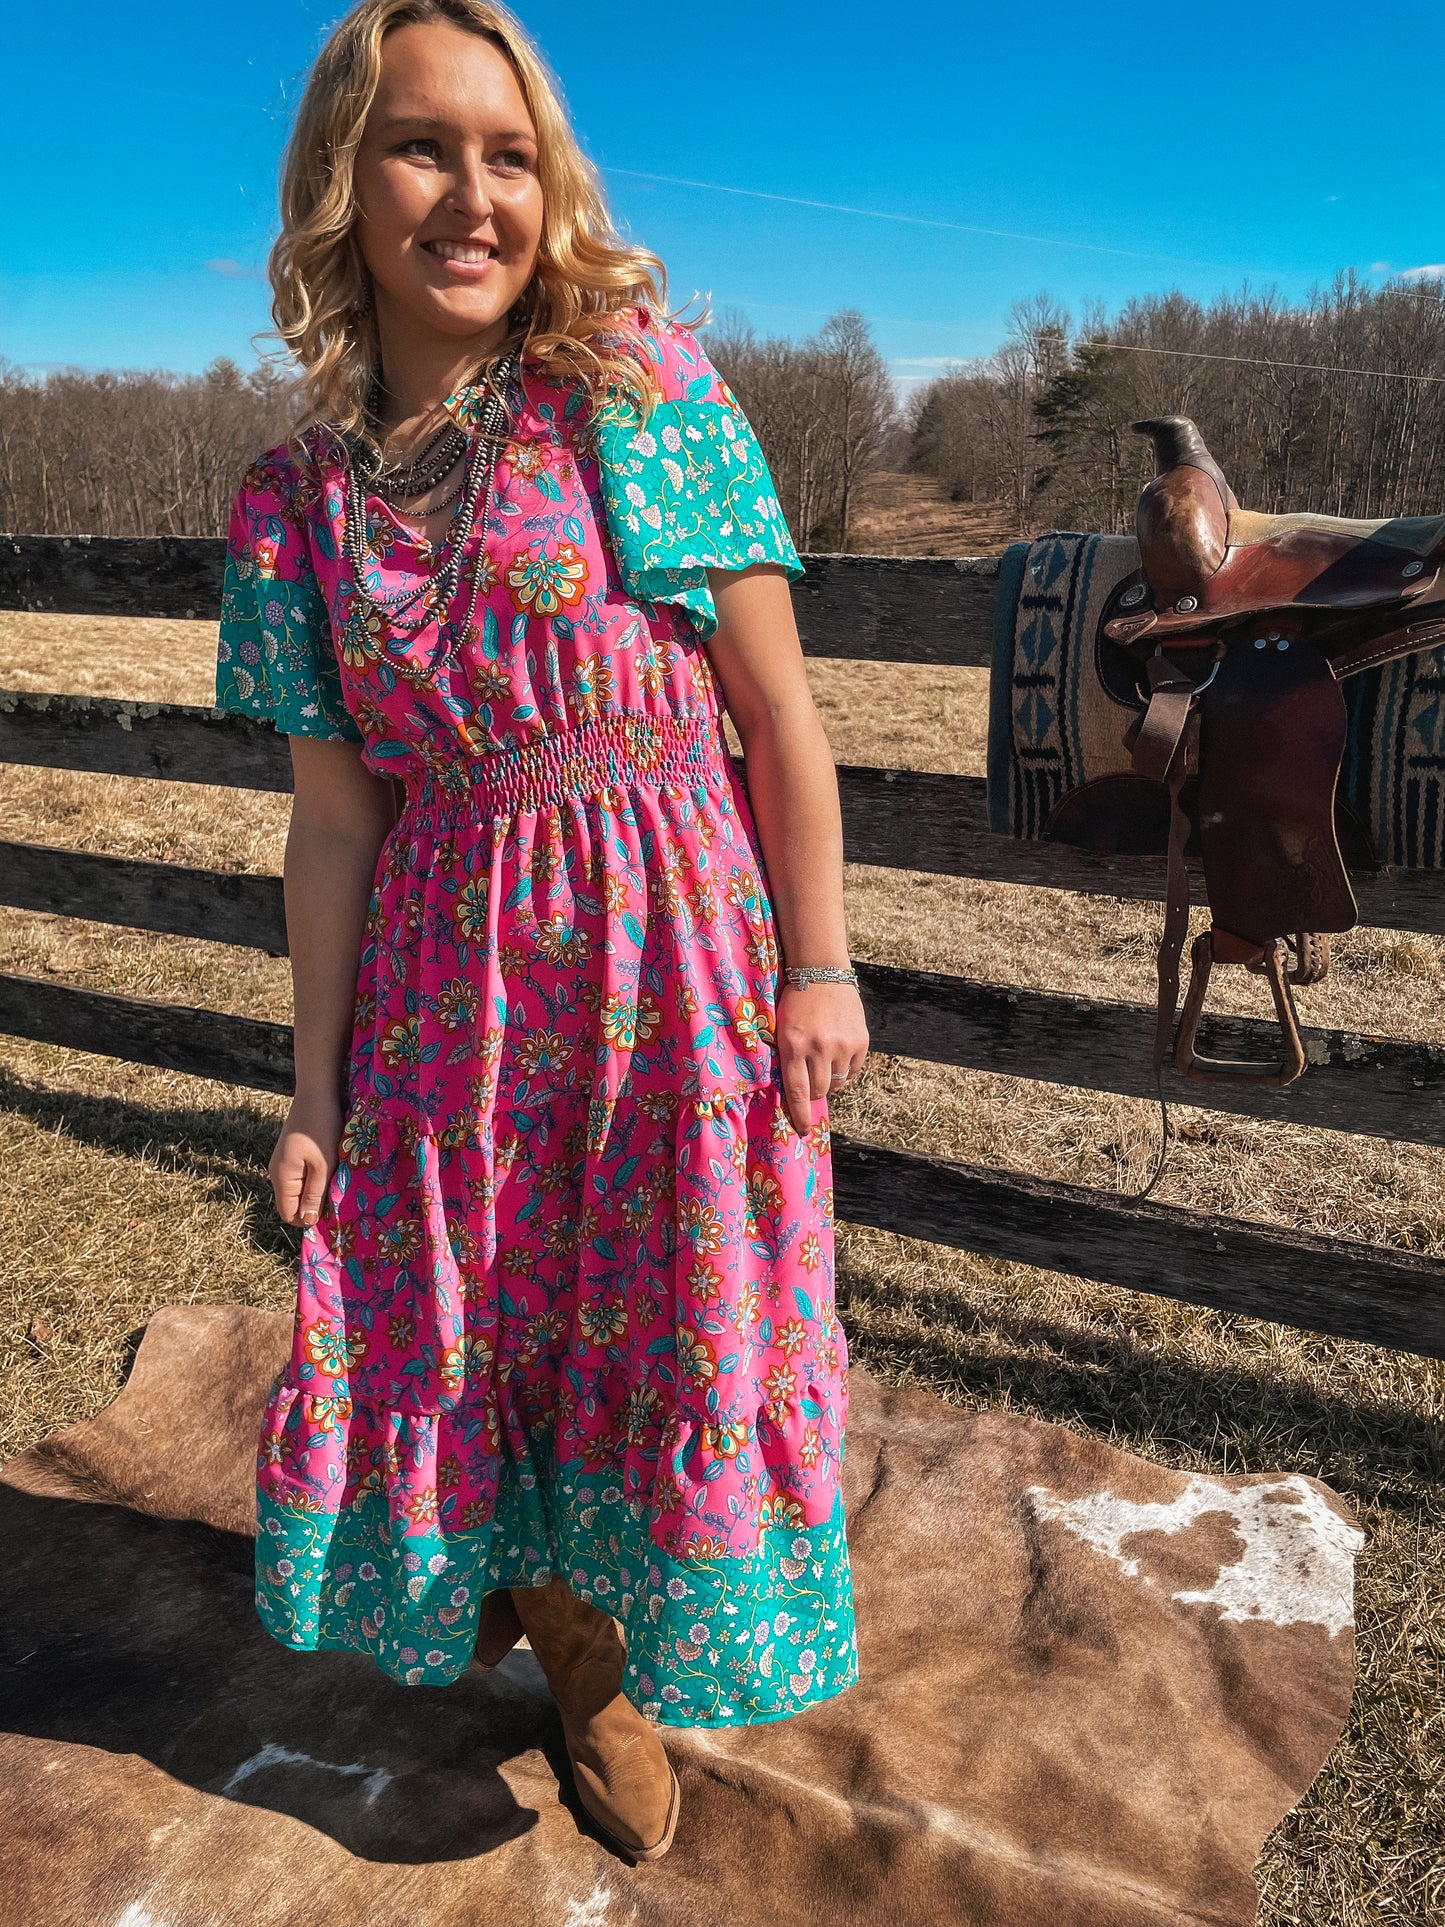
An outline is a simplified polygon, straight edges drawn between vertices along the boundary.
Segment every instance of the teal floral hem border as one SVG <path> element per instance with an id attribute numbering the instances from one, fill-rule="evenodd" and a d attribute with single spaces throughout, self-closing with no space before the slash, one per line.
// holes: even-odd
<path id="1" fill-rule="evenodd" d="M 296 1649 L 361 1651 L 402 1684 L 444 1686 L 461 1677 L 472 1660 L 482 1598 L 500 1587 L 546 1584 L 558 1573 L 578 1595 L 620 1620 L 628 1643 L 624 1692 L 645 1716 L 664 1727 L 719 1727 L 780 1721 L 845 1690 L 858 1676 L 851 1582 L 841 1497 L 826 1524 L 799 1530 L 768 1528 L 752 1556 L 697 1563 L 669 1558 L 649 1537 L 647 1507 L 624 1498 L 608 1474 L 577 1463 L 548 1476 L 513 1466 L 489 1524 L 474 1532 L 400 1531 L 382 1494 L 367 1495 L 338 1513 L 311 1513 L 258 1494 L 257 1607 L 271 1636 Z"/>

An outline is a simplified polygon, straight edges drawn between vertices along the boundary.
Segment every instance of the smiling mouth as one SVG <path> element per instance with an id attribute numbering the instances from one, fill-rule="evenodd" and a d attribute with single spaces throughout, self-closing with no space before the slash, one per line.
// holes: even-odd
<path id="1" fill-rule="evenodd" d="M 495 259 L 497 251 L 491 245 L 482 243 L 465 243 L 442 240 L 432 240 L 422 243 L 423 249 L 439 260 L 469 266 L 482 266 Z"/>

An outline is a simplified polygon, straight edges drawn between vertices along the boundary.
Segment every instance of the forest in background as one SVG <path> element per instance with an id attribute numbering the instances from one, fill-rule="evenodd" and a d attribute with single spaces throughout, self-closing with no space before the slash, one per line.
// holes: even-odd
<path id="1" fill-rule="evenodd" d="M 267 365 L 245 374 L 232 360 L 219 359 L 200 376 L 179 376 L 162 372 L 54 372 L 40 380 L 0 363 L 0 528 L 16 533 L 81 534 L 111 537 L 223 535 L 241 476 L 254 457 L 283 436 L 288 421 L 287 380 Z"/>
<path id="2" fill-rule="evenodd" d="M 1008 339 L 990 359 L 948 371 L 914 396 L 908 411 L 908 466 L 937 479 L 955 500 L 1007 502 L 1020 533 L 1047 527 L 1120 531 L 1131 528 L 1138 492 L 1153 471 L 1149 443 L 1131 432 L 1131 422 L 1174 413 L 1193 417 L 1243 505 L 1265 512 L 1296 510 L 1359 516 L 1435 511 L 1445 506 L 1445 298 L 1440 281 L 1394 282 L 1374 289 L 1345 274 L 1327 291 L 1295 306 L 1268 292 L 1224 294 L 1206 305 L 1174 292 L 1140 297 L 1111 319 L 1089 314 L 1078 324 L 1045 294 L 1016 306 Z"/>
<path id="3" fill-rule="evenodd" d="M 945 370 L 901 405 L 865 317 L 848 309 L 806 339 L 762 335 L 728 316 L 706 329 L 706 347 L 756 425 L 798 546 L 818 552 L 854 548 L 859 482 L 880 469 L 913 471 L 957 503 L 997 505 L 1018 534 L 1050 527 L 1126 530 L 1151 464 L 1149 445 L 1130 431 L 1131 421 L 1175 412 L 1192 416 L 1247 507 L 1360 515 L 1433 511 L 1445 504 L 1445 292 L 1440 281 L 1394 282 L 1372 289 L 1348 274 L 1305 303 L 1247 290 L 1202 303 L 1174 292 L 1141 296 L 1112 317 L 1090 312 L 1077 321 L 1045 293 L 1015 306 L 1008 335 L 994 356 Z M 248 373 L 223 359 L 199 375 L 62 371 L 38 379 L 0 362 L 0 528 L 20 532 L 118 536 L 222 534 L 240 475 L 254 455 L 284 434 L 291 405 L 285 375 L 267 366 Z"/>
<path id="4" fill-rule="evenodd" d="M 0 363 L 0 528 L 13 532 L 135 537 L 223 535 L 240 475 L 259 452 L 281 440 L 293 417 L 288 380 L 272 366 L 246 373 L 224 358 L 196 377 L 149 372 L 56 372 L 39 379 Z M 758 337 L 742 324 L 725 324 L 707 331 L 708 350 L 743 398 L 770 458 L 785 513 L 802 546 L 835 550 L 846 546 L 853 491 L 897 421 L 888 371 L 862 315 L 845 310 L 807 341 Z"/>

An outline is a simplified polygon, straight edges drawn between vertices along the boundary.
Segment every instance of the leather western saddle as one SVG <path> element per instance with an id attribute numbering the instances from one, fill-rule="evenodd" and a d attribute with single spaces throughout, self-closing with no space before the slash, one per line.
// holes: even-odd
<path id="1" fill-rule="evenodd" d="M 1133 425 L 1153 438 L 1158 472 L 1140 496 L 1136 523 L 1142 566 L 1117 583 L 1100 616 L 1095 652 L 1101 681 L 1136 713 L 1124 739 L 1136 775 L 1100 779 L 1062 796 L 1048 824 L 1048 835 L 1095 848 L 1168 848 L 1168 875 L 1154 1057 L 1158 1085 L 1171 1050 L 1177 1068 L 1191 1080 L 1279 1087 L 1306 1069 L 1292 988 L 1322 979 L 1329 966 L 1328 934 L 1353 928 L 1358 916 L 1336 829 L 1335 792 L 1348 726 L 1340 679 L 1445 641 L 1445 516 L 1356 521 L 1309 514 L 1262 515 L 1242 510 L 1192 420 L 1173 417 Z M 1242 966 L 1266 977 L 1284 1042 L 1277 1062 L 1232 1061 L 1200 1055 L 1195 1039 L 1214 967 Z M 1190 983 L 1176 1031 L 1181 955 L 1190 917 L 1186 858 L 1201 860 L 1212 924 L 1192 945 Z"/>

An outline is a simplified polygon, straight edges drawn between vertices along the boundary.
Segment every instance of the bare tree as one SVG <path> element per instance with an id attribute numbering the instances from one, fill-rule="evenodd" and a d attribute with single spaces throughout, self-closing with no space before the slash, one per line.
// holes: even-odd
<path id="1" fill-rule="evenodd" d="M 1010 314 L 1010 332 L 993 357 L 948 372 L 912 398 L 910 466 L 936 476 L 957 500 L 1007 502 L 1020 529 L 1028 525 L 1040 466 L 1036 403 L 1068 364 L 1070 316 L 1050 295 L 1043 293 L 1015 305 Z"/>
<path id="2" fill-rule="evenodd" d="M 707 332 L 708 352 L 749 415 L 772 468 L 782 507 L 801 547 L 839 550 L 847 546 L 853 497 L 858 479 L 874 463 L 897 414 L 891 382 L 866 320 L 856 310 L 843 310 L 831 317 L 817 335 L 800 342 L 784 337 L 761 338 L 740 318 L 725 318 Z"/>
<path id="3" fill-rule="evenodd" d="M 840 547 L 845 552 L 849 544 L 850 513 L 854 488 L 860 476 L 874 463 L 897 413 L 892 381 L 864 316 L 851 308 L 832 315 L 817 339 L 829 414 L 835 439 Z"/>

